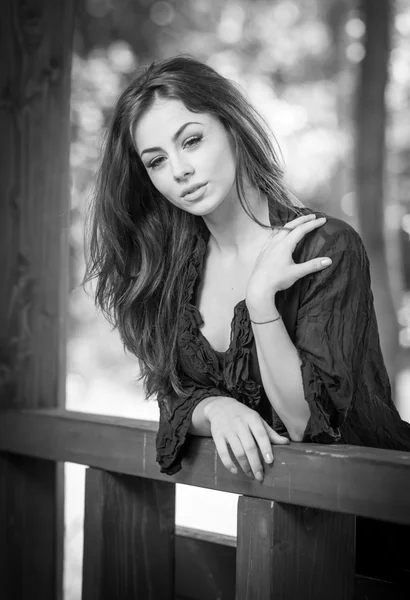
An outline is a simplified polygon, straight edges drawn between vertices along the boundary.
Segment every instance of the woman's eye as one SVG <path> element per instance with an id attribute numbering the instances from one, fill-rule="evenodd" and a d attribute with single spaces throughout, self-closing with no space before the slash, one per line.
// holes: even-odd
<path id="1" fill-rule="evenodd" d="M 151 162 L 148 166 L 148 168 L 153 168 L 153 169 L 157 168 L 160 164 L 163 164 L 159 161 L 161 161 L 161 158 L 159 158 Z"/>
<path id="2" fill-rule="evenodd" d="M 201 135 L 199 136 L 195 136 L 187 140 L 183 148 L 188 147 L 192 147 L 196 145 L 201 141 L 203 136 Z M 156 169 L 157 168 L 162 164 L 162 159 L 165 157 L 160 157 L 160 158 L 153 160 L 148 166 L 148 168 Z"/>
<path id="3" fill-rule="evenodd" d="M 192 145 L 196 145 L 197 142 L 198 144 L 200 140 L 201 142 L 202 136 L 195 136 L 191 138 L 186 141 L 185 146 L 189 145 L 190 148 Z"/>

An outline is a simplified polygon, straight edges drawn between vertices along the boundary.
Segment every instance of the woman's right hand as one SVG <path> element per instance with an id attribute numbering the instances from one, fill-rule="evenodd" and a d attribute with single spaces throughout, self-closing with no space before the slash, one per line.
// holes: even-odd
<path id="1" fill-rule="evenodd" d="M 225 467 L 236 474 L 237 470 L 228 450 L 228 444 L 243 470 L 249 476 L 262 481 L 264 472 L 263 464 L 261 460 L 259 450 L 267 463 L 273 462 L 272 444 L 289 444 L 288 438 L 280 435 L 270 427 L 257 411 L 250 408 L 233 398 L 224 396 L 216 398 L 204 407 L 204 416 L 209 420 L 212 435 L 220 458 Z"/>

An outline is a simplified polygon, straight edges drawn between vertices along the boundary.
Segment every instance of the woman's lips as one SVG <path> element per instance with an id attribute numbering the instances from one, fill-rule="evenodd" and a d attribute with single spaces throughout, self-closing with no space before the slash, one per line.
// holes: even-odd
<path id="1" fill-rule="evenodd" d="M 198 188 L 194 191 L 189 193 L 184 196 L 183 197 L 184 200 L 188 200 L 188 201 L 192 200 L 196 200 L 202 197 L 204 194 L 206 190 L 207 186 L 207 184 L 205 184 Z"/>

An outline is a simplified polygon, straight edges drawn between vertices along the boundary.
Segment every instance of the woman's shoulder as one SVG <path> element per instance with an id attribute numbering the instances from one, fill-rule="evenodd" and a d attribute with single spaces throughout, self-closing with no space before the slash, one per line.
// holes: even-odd
<path id="1" fill-rule="evenodd" d="M 361 254 L 366 254 L 362 239 L 360 235 L 354 227 L 342 219 L 333 216 L 323 211 L 311 209 L 307 209 L 305 214 L 314 213 L 317 218 L 326 217 L 326 222 L 303 237 L 301 241 L 301 251 L 306 256 L 312 254 L 312 257 L 316 256 L 323 251 L 331 250 L 334 252 L 346 252 L 350 253 L 355 252 Z"/>

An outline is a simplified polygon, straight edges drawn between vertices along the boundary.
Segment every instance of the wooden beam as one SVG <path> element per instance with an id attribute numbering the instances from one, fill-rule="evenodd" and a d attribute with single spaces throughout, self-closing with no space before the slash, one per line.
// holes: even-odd
<path id="1" fill-rule="evenodd" d="M 0 314 L 0 408 L 64 406 L 65 372 L 65 315 L 68 298 L 68 257 L 70 124 L 69 111 L 74 10 L 74 0 L 28 0 L 24 2 L 5 1 L 0 4 L 0 54 L 3 60 L 0 75 L 0 251 L 1 261 Z M 0 460 L 1 500 L 0 505 L 0 563 L 2 600 L 38 597 L 44 600 L 59 600 L 62 596 L 63 524 L 63 466 L 36 459 L 1 455 Z"/>
<path id="2" fill-rule="evenodd" d="M 0 550 L 1 596 L 2 600 L 16 599 L 20 600 L 33 598 L 33 589 L 41 590 L 41 597 L 50 600 L 56 598 L 55 591 L 57 587 L 59 574 L 56 563 L 56 539 L 55 534 L 58 516 L 55 495 L 56 464 L 49 461 L 9 455 L 0 455 L 0 513 L 1 521 Z"/>
<path id="3" fill-rule="evenodd" d="M 84 529 L 83 587 L 82 600 L 133 600 L 137 598 L 149 600 L 174 600 L 175 554 L 175 484 L 106 472 L 94 469 L 87 469 L 86 476 Z"/>
<path id="4" fill-rule="evenodd" d="M 213 545 L 236 548 L 236 536 L 207 531 L 191 527 L 187 527 L 179 525 L 175 525 L 175 531 L 176 537 L 183 538 L 187 538 L 191 542 L 195 540 Z"/>
<path id="5" fill-rule="evenodd" d="M 0 75 L 1 100 L 0 109 L 0 254 L 2 262 L 0 298 L 0 408 L 64 406 L 65 368 L 65 314 L 68 301 L 68 275 L 69 171 L 70 131 L 69 110 L 74 12 L 74 0 L 31 0 L 26 2 L 2 2 L 0 10 L 2 33 L 0 37 L 0 54 L 3 60 Z"/>
<path id="6" fill-rule="evenodd" d="M 225 600 L 235 600 L 236 548 L 224 543 L 218 543 L 218 538 L 224 541 L 224 537 L 214 533 L 212 540 L 207 532 L 199 532 L 193 537 L 178 534 L 180 528 L 176 528 L 175 545 L 176 562 L 175 583 L 176 598 L 188 600 L 215 600 L 219 598 Z"/>
<path id="7" fill-rule="evenodd" d="M 171 477 L 161 473 L 155 459 L 155 440 L 158 424 L 154 422 L 52 410 L 35 411 L 3 411 L 0 415 L 0 450 L 52 460 L 73 462 L 111 471 L 166 481 L 171 481 L 271 500 L 410 525 L 410 453 L 344 445 L 292 444 L 285 446 L 273 446 L 274 465 L 266 466 L 264 484 L 251 480 L 242 472 L 235 476 L 224 467 L 219 458 L 212 438 L 189 436 L 182 470 Z"/>
<path id="8" fill-rule="evenodd" d="M 214 600 L 219 597 L 228 600 L 234 600 L 236 584 L 236 539 L 232 540 L 218 534 L 175 526 L 175 537 L 176 577 L 175 583 L 176 600 Z M 378 565 L 373 564 L 372 569 L 367 576 L 363 576 L 362 572 L 356 568 L 353 600 L 408 600 L 408 592 L 410 584 L 410 573 L 407 569 L 391 573 L 392 580 L 382 577 Z M 285 546 L 278 543 L 278 550 L 286 552 Z M 305 526 L 309 534 L 309 521 Z M 339 548 L 335 548 L 335 554 L 339 555 Z M 305 513 L 312 514 L 310 509 Z M 378 543 L 378 551 L 382 550 Z M 406 552 L 407 545 L 402 549 Z M 333 599 L 333 593 L 329 596 Z"/>
<path id="9" fill-rule="evenodd" d="M 354 591 L 355 563 L 355 517 L 341 514 L 242 496 L 238 504 L 238 521 L 236 594 L 236 600 L 245 600 L 279 598 L 298 600 L 352 600 Z"/>

